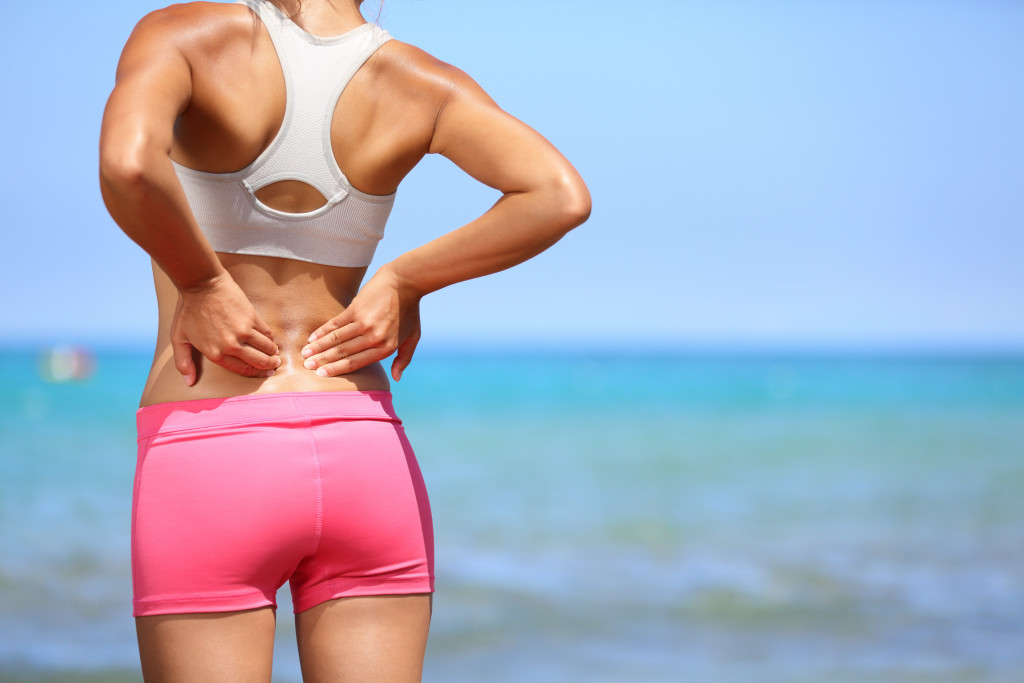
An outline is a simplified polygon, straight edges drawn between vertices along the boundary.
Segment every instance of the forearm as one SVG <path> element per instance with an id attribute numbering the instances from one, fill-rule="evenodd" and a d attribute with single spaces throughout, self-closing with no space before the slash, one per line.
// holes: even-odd
<path id="1" fill-rule="evenodd" d="M 420 336 L 418 307 L 421 296 L 451 284 L 503 270 L 529 259 L 558 241 L 565 233 L 586 220 L 590 210 L 590 199 L 583 181 L 573 172 L 554 182 L 539 183 L 536 190 L 506 193 L 489 211 L 475 221 L 408 252 L 380 268 L 344 311 L 314 331 L 302 353 L 305 367 L 324 377 L 348 373 L 398 351 L 392 367 L 392 377 L 398 381 L 410 361 Z"/>
<path id="2" fill-rule="evenodd" d="M 101 166 L 100 181 L 103 198 L 112 217 L 125 233 L 151 256 L 180 290 L 187 290 L 199 287 L 222 275 L 225 271 L 212 248 L 199 230 L 166 152 L 142 142 L 124 149 L 108 149 L 101 151 Z"/>
<path id="3" fill-rule="evenodd" d="M 421 296 L 455 283 L 479 277 L 506 269 L 528 260 L 553 245 L 570 230 L 587 220 L 590 209 L 590 199 L 583 182 L 575 179 L 555 182 L 531 191 L 505 193 L 489 211 L 479 218 L 422 246 L 407 252 L 385 266 L 404 287 Z"/>

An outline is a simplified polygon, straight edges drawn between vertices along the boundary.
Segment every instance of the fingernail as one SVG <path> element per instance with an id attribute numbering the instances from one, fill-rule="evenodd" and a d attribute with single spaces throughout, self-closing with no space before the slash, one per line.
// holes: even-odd
<path id="1" fill-rule="evenodd" d="M 326 368 L 321 368 L 317 369 L 316 374 L 321 377 L 327 377 L 328 375 Z"/>
<path id="2" fill-rule="evenodd" d="M 306 347 L 302 349 L 301 353 L 301 357 L 303 358 L 307 358 L 313 355 L 313 351 L 310 347 Z"/>
<path id="3" fill-rule="evenodd" d="M 282 361 L 279 357 L 278 359 L 277 357 L 275 365 L 275 369 L 280 367 L 282 363 Z"/>
<path id="4" fill-rule="evenodd" d="M 274 376 L 275 372 L 274 370 L 268 370 L 263 373 L 264 378 L 265 377 L 270 377 Z"/>
<path id="5" fill-rule="evenodd" d="M 317 335 L 314 333 L 308 337 L 307 341 L 311 343 L 317 339 Z"/>
<path id="6" fill-rule="evenodd" d="M 316 362 L 312 359 L 308 359 L 303 364 L 306 369 L 313 370 L 317 368 Z"/>

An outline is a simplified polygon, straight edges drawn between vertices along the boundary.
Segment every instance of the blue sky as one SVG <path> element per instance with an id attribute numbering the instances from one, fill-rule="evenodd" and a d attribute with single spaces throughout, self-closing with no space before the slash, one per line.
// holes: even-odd
<path id="1" fill-rule="evenodd" d="M 1018 73 L 1024 61 L 1024 4 L 1010 1 L 685 2 L 386 0 L 382 24 L 395 35 L 467 70 L 505 107 L 551 139 L 579 168 L 595 196 L 593 219 L 547 253 L 516 269 L 430 295 L 423 305 L 425 343 L 498 344 L 517 348 L 586 347 L 998 348 L 1024 350 L 1024 90 Z M 135 21 L 160 4 L 138 0 L 55 1 L 41 14 L 38 3 L 14 2 L 5 10 L 3 159 L 0 181 L 4 198 L 1 341 L 149 343 L 156 325 L 147 258 L 106 217 L 96 182 L 98 128 L 118 54 Z M 474 218 L 496 199 L 494 191 L 474 184 L 443 159 L 429 158 L 404 183 L 376 264 Z M 367 0 L 368 14 L 376 15 L 377 0 Z"/>

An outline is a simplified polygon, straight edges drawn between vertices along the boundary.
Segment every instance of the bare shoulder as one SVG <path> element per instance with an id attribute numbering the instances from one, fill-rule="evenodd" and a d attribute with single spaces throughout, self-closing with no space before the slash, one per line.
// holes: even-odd
<path id="1" fill-rule="evenodd" d="M 174 4 L 148 13 L 137 23 L 128 43 L 128 48 L 137 43 L 148 44 L 174 45 L 184 50 L 200 48 L 210 48 L 227 40 L 250 37 L 255 25 L 252 12 L 245 5 L 214 2 L 189 2 Z"/>
<path id="2" fill-rule="evenodd" d="M 208 30 L 220 28 L 239 23 L 247 19 L 251 22 L 254 16 L 247 6 L 235 3 L 211 2 L 200 1 L 173 4 L 150 12 L 138 22 L 137 26 L 155 31 L 174 32 L 199 28 Z"/>
<path id="3" fill-rule="evenodd" d="M 439 110 L 456 94 L 472 91 L 486 97 L 485 93 L 475 81 L 462 70 L 413 45 L 392 39 L 380 50 L 374 67 L 379 77 L 386 79 L 393 91 L 413 100 L 428 102 Z"/>

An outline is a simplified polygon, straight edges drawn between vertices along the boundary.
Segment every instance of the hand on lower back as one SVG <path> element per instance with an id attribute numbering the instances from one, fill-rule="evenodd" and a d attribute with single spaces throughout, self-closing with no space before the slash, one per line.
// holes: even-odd
<path id="1" fill-rule="evenodd" d="M 281 363 L 270 327 L 261 319 L 244 293 L 227 273 L 204 288 L 180 292 L 177 307 L 171 327 L 171 339 L 176 367 L 189 387 L 195 383 L 197 376 L 192 350 L 197 350 L 210 361 L 227 369 L 247 377 L 270 376 Z"/>
<path id="2" fill-rule="evenodd" d="M 397 381 L 410 362 L 421 334 L 419 312 L 420 296 L 403 289 L 397 280 L 385 267 L 378 271 L 362 288 L 345 311 L 331 319 L 311 334 L 307 345 L 302 352 L 305 367 L 326 378 L 349 373 L 385 358 L 398 350 L 392 366 L 392 377 Z"/>

